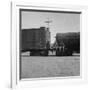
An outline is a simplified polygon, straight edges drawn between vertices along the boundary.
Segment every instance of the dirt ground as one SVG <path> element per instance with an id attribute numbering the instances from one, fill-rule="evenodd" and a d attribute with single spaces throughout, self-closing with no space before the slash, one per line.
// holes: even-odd
<path id="1" fill-rule="evenodd" d="M 73 76 L 79 76 L 80 74 L 80 56 L 78 55 L 72 56 L 60 57 L 52 56 L 46 57 L 42 56 L 44 57 L 38 56 L 28 56 L 22 55 L 21 58 L 21 76 L 22 80 L 24 78 L 37 78 L 52 77 L 58 77 Z"/>

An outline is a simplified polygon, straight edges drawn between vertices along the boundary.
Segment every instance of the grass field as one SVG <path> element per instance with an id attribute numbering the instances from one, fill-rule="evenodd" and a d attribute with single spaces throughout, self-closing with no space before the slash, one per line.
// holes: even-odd
<path id="1" fill-rule="evenodd" d="M 80 56 L 73 56 L 61 57 L 51 56 L 47 57 L 33 56 L 35 57 L 31 56 L 21 56 L 21 78 L 36 78 L 51 77 L 58 77 L 73 76 L 79 76 L 80 74 Z"/>

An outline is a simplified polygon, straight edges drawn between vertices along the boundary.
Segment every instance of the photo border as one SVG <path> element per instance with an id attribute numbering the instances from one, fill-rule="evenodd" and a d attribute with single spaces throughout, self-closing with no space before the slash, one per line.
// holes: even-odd
<path id="1" fill-rule="evenodd" d="M 87 82 L 87 69 L 86 48 L 87 47 L 85 43 L 87 43 L 86 40 L 87 34 L 86 36 L 87 30 L 87 6 L 68 5 L 60 5 L 46 4 L 48 5 L 44 4 L 36 3 L 18 2 L 11 2 L 11 87 L 13 88 L 17 88 L 28 87 L 44 85 L 45 86 L 49 84 L 49 85 L 53 85 L 54 82 L 54 86 L 57 81 L 57 83 L 62 85 L 63 83 L 64 85 L 70 83 L 72 84 L 81 83 Z M 73 76 L 67 77 L 57 77 L 41 78 L 34 78 L 36 79 L 32 78 L 33 79 L 20 80 L 20 12 L 19 10 L 21 9 L 27 9 L 44 10 L 50 10 L 54 11 L 53 10 L 57 11 L 74 12 L 81 12 L 80 21 L 80 63 L 81 61 L 80 66 L 80 76 L 74 76 L 75 78 L 71 77 Z"/>

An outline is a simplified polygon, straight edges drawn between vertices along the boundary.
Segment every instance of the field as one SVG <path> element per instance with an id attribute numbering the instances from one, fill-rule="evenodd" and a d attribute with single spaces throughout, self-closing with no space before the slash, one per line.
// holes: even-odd
<path id="1" fill-rule="evenodd" d="M 37 78 L 52 77 L 59 77 L 74 76 L 79 76 L 80 74 L 80 57 L 79 55 L 62 57 L 50 56 L 46 57 L 34 56 L 22 55 L 21 58 L 21 78 Z"/>

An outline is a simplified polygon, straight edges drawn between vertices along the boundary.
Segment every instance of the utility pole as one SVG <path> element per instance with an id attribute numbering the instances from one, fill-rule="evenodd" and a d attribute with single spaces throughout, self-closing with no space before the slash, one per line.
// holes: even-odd
<path id="1" fill-rule="evenodd" d="M 49 20 L 49 17 L 47 21 L 44 22 L 47 23 L 48 29 L 50 28 L 50 24 L 52 21 L 53 20 Z"/>

